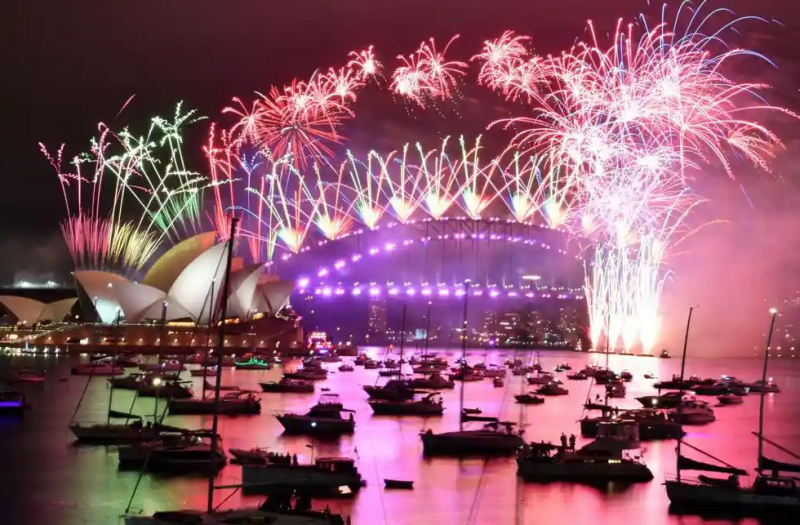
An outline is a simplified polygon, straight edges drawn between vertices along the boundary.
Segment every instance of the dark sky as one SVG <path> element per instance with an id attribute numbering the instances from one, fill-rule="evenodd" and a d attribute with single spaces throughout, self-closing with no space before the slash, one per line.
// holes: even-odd
<path id="1" fill-rule="evenodd" d="M 617 17 L 630 18 L 642 10 L 656 17 L 661 3 L 636 0 L 31 0 L 3 0 L 0 4 L 0 62 L 3 68 L 0 86 L 0 165 L 5 183 L 0 194 L 0 281 L 6 281 L 19 266 L 35 271 L 67 269 L 66 254 L 58 239 L 57 222 L 64 214 L 59 185 L 36 145 L 41 141 L 53 147 L 65 141 L 73 154 L 85 149 L 98 121 L 113 122 L 115 113 L 132 93 L 137 96 L 124 114 L 124 123 L 143 125 L 152 114 L 170 114 L 179 99 L 216 120 L 220 110 L 235 94 L 248 99 L 253 91 L 287 83 L 293 77 L 307 78 L 314 68 L 342 64 L 347 52 L 374 44 L 382 62 L 392 64 L 394 55 L 412 52 L 422 39 L 432 36 L 442 43 L 454 33 L 462 35 L 452 55 L 463 60 L 475 53 L 484 39 L 498 36 L 505 28 L 530 35 L 537 52 L 559 52 L 584 35 L 585 20 L 591 17 L 599 28 L 612 29 Z M 796 105 L 800 63 L 797 40 L 800 35 L 800 3 L 788 0 L 735 0 L 710 2 L 717 6 L 730 6 L 740 15 L 753 13 L 782 22 L 753 33 L 745 26 L 740 44 L 767 52 L 780 67 L 768 80 L 777 85 L 776 98 L 783 104 Z M 358 142 L 370 138 L 380 140 L 369 128 L 386 129 L 388 121 L 374 108 L 357 106 L 359 127 L 351 136 Z M 788 155 L 780 163 L 782 181 L 796 177 L 797 145 L 791 140 Z M 400 128 L 415 125 L 402 110 L 392 112 L 391 125 Z M 443 129 L 459 125 L 454 117 L 442 122 Z M 759 201 L 755 191 L 756 209 L 769 208 L 769 202 Z M 735 201 L 727 211 L 746 204 Z M 370 147 L 374 144 L 351 144 L 355 147 Z"/>

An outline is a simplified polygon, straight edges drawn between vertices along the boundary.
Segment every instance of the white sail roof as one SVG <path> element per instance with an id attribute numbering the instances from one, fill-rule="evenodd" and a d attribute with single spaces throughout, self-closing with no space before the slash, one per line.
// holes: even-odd
<path id="1" fill-rule="evenodd" d="M 182 241 L 171 248 L 160 257 L 151 267 L 141 282 L 146 285 L 159 289 L 165 292 L 169 291 L 181 273 L 198 257 L 214 245 L 217 232 L 207 232 Z"/>
<path id="2" fill-rule="evenodd" d="M 211 317 L 211 314 L 216 312 L 220 290 L 225 271 L 228 243 L 222 243 L 211 247 L 193 260 L 180 274 L 171 286 L 168 294 L 171 299 L 176 301 L 183 306 L 193 319 L 201 323 L 207 323 Z"/>
<path id="3" fill-rule="evenodd" d="M 60 300 L 45 304 L 40 316 L 40 321 L 62 322 L 70 313 L 78 299 L 75 297 Z"/>
<path id="4" fill-rule="evenodd" d="M 2 295 L 0 298 L 0 302 L 16 317 L 18 322 L 26 326 L 30 326 L 38 321 L 45 306 L 45 303 L 32 299 L 18 296 Z"/>
<path id="5" fill-rule="evenodd" d="M 228 310 L 228 317 L 235 316 L 243 320 L 247 320 L 252 309 L 252 305 L 254 296 L 263 267 L 263 262 L 240 269 L 231 274 L 230 292 Z"/>
<path id="6" fill-rule="evenodd" d="M 294 289 L 295 285 L 293 281 L 286 281 L 276 280 L 259 284 L 256 288 L 256 292 L 253 297 L 251 305 L 251 311 L 258 312 L 262 312 L 271 315 L 277 314 L 283 307 L 287 305 L 290 295 Z"/>
<path id="7" fill-rule="evenodd" d="M 122 315 L 122 309 L 118 299 L 118 291 L 115 286 L 131 282 L 123 277 L 109 272 L 93 270 L 82 270 L 73 272 L 78 285 L 81 287 L 88 297 L 103 323 L 110 324 L 116 321 L 119 315 Z"/>

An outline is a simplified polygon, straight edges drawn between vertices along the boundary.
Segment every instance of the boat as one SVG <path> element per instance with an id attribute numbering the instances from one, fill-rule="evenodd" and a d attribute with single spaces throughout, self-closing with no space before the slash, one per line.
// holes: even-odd
<path id="1" fill-rule="evenodd" d="M 566 376 L 568 380 L 587 380 L 589 376 L 583 371 L 579 371 L 579 372 L 572 374 L 567 374 Z"/>
<path id="2" fill-rule="evenodd" d="M 138 390 L 138 389 L 142 383 L 152 383 L 155 378 L 159 378 L 164 381 L 178 380 L 178 374 L 132 373 L 131 373 L 126 376 L 109 378 L 108 381 L 109 385 L 113 388 L 121 389 Z"/>
<path id="3" fill-rule="evenodd" d="M 418 374 L 426 374 L 439 373 L 447 369 L 447 364 L 442 365 L 433 363 L 424 363 L 417 366 L 412 366 L 413 373 Z"/>
<path id="4" fill-rule="evenodd" d="M 41 383 L 45 381 L 46 377 L 44 373 L 38 373 L 28 369 L 22 369 L 18 371 L 13 373 L 7 378 L 10 383 Z"/>
<path id="5" fill-rule="evenodd" d="M 323 497 L 352 496 L 356 495 L 364 483 L 353 459 L 345 457 L 321 457 L 308 464 L 299 463 L 296 457 L 274 455 L 263 464 L 247 463 L 242 464 L 242 485 L 244 494 L 267 494 L 274 491 L 285 490 L 285 487 L 291 487 L 313 496 Z"/>
<path id="6" fill-rule="evenodd" d="M 764 416 L 764 401 L 766 392 L 762 391 L 759 415 L 759 430 L 753 433 L 758 439 L 756 478 L 750 486 L 741 486 L 738 476 L 747 475 L 746 471 L 738 468 L 682 440 L 678 441 L 676 457 L 677 474 L 675 478 L 667 479 L 665 483 L 667 495 L 672 505 L 673 510 L 703 514 L 722 511 L 742 515 L 755 514 L 770 517 L 793 518 L 795 523 L 800 515 L 800 488 L 797 477 L 785 476 L 780 473 L 800 473 L 800 463 L 788 463 L 774 460 L 763 455 L 763 444 L 767 442 L 799 461 L 800 456 L 763 436 Z M 771 310 L 772 322 L 765 347 L 762 384 L 766 384 L 766 375 L 769 356 L 769 349 L 777 311 Z M 703 462 L 684 456 L 681 451 L 682 444 L 717 462 L 717 464 Z M 727 478 L 712 477 L 703 474 L 692 480 L 681 476 L 681 470 L 688 470 L 728 474 Z M 686 354 L 684 347 L 684 363 Z"/>
<path id="7" fill-rule="evenodd" d="M 668 351 L 665 349 L 664 348 L 659 356 L 659 357 L 663 359 L 667 359 L 671 358 Z"/>
<path id="8" fill-rule="evenodd" d="M 69 428 L 77 440 L 84 443 L 101 444 L 113 444 L 141 442 L 155 439 L 163 432 L 186 433 L 191 431 L 179 428 L 151 422 L 143 424 L 141 416 L 113 411 L 108 423 L 81 424 L 79 421 L 70 423 Z M 110 420 L 124 420 L 126 423 L 115 423 Z"/>
<path id="9" fill-rule="evenodd" d="M 521 366 L 523 365 L 512 367 L 512 375 L 517 376 L 526 376 L 534 372 L 541 371 L 541 367 L 537 364 L 538 365 L 533 365 Z"/>
<path id="10" fill-rule="evenodd" d="M 542 386 L 536 390 L 537 394 L 548 396 L 553 396 L 566 395 L 570 392 L 561 386 L 554 382 L 551 382 Z"/>
<path id="11" fill-rule="evenodd" d="M 139 363 L 138 355 L 134 354 L 122 354 L 116 357 L 115 357 L 113 361 L 115 365 L 120 366 L 127 368 L 138 367 Z"/>
<path id="12" fill-rule="evenodd" d="M 385 478 L 384 480 L 385 488 L 388 489 L 406 489 L 408 490 L 413 489 L 413 480 L 401 480 Z"/>
<path id="13" fill-rule="evenodd" d="M 633 374 L 628 370 L 623 370 L 619 375 L 620 380 L 621 379 L 625 382 L 629 382 L 633 380 Z"/>
<path id="14" fill-rule="evenodd" d="M 593 377 L 596 384 L 603 385 L 618 382 L 622 382 L 618 375 L 614 372 L 608 369 L 597 369 L 595 372 Z"/>
<path id="15" fill-rule="evenodd" d="M 563 362 L 558 365 L 557 365 L 555 370 L 558 372 L 562 372 L 572 370 L 572 367 L 567 362 Z"/>
<path id="16" fill-rule="evenodd" d="M 208 512 L 196 510 L 180 510 L 156 512 L 151 516 L 129 515 L 124 516 L 124 525 L 175 525 L 179 524 L 210 525 L 257 524 L 284 525 L 345 525 L 345 519 L 339 514 L 332 513 L 329 508 L 319 512 L 311 509 L 311 498 L 307 495 L 299 494 L 295 504 L 292 503 L 292 487 L 286 487 L 286 491 L 279 494 L 273 494 L 263 503 L 259 507 Z"/>
<path id="17" fill-rule="evenodd" d="M 530 393 L 520 394 L 514 396 L 516 400 L 519 404 L 542 404 L 546 401 L 544 398 L 529 392 Z"/>
<path id="18" fill-rule="evenodd" d="M 242 389 L 237 385 L 224 385 L 220 384 L 218 387 L 215 385 L 210 383 L 204 378 L 203 388 L 207 390 L 213 391 L 217 388 L 221 391 L 241 391 Z"/>
<path id="19" fill-rule="evenodd" d="M 189 399 L 193 397 L 193 391 L 187 386 L 184 385 L 190 382 L 176 381 L 159 381 L 157 385 L 152 381 L 141 381 L 137 388 L 137 392 L 140 397 L 157 397 L 169 399 Z"/>
<path id="20" fill-rule="evenodd" d="M 566 481 L 595 483 L 616 481 L 631 482 L 645 482 L 653 479 L 653 474 L 639 457 L 628 457 L 623 454 L 623 450 L 612 440 L 599 439 L 577 450 L 545 443 L 531 443 L 523 446 L 517 454 L 518 475 L 526 482 Z"/>
<path id="21" fill-rule="evenodd" d="M 653 409 L 641 409 L 620 411 L 616 410 L 605 410 L 603 415 L 598 417 L 585 417 L 580 420 L 581 435 L 585 437 L 596 437 L 601 424 L 616 421 L 630 421 L 638 424 L 638 434 L 640 439 L 645 441 L 671 439 L 679 439 L 683 434 L 680 425 L 668 419 L 663 412 Z"/>
<path id="22" fill-rule="evenodd" d="M 352 410 L 344 409 L 337 394 L 323 394 L 320 398 L 318 403 L 312 407 L 306 414 L 299 414 L 287 413 L 276 417 L 288 434 L 333 435 L 346 434 L 354 432 L 355 424 Z M 342 418 L 342 412 L 349 412 L 349 418 Z"/>
<path id="23" fill-rule="evenodd" d="M 297 379 L 314 381 L 327 379 L 328 373 L 326 369 L 305 368 L 301 368 L 291 372 L 284 372 L 283 377 L 290 379 Z"/>
<path id="24" fill-rule="evenodd" d="M 483 370 L 477 370 L 467 366 L 461 366 L 454 369 L 454 373 L 449 374 L 449 379 L 452 381 L 457 381 L 470 382 L 481 381 L 485 377 Z"/>
<path id="25" fill-rule="evenodd" d="M 315 390 L 314 382 L 306 380 L 294 379 L 283 377 L 279 382 L 261 382 L 259 384 L 263 392 L 272 393 L 313 393 Z"/>
<path id="26" fill-rule="evenodd" d="M 718 396 L 717 395 L 717 399 L 721 405 L 727 405 L 742 404 L 743 402 L 742 396 L 737 395 L 732 393 L 726 393 Z"/>
<path id="27" fill-rule="evenodd" d="M 25 398 L 24 394 L 22 392 L 10 391 L 0 391 L 0 416 L 22 416 L 26 407 Z"/>
<path id="28" fill-rule="evenodd" d="M 397 376 L 401 375 L 401 371 L 400 368 L 384 368 L 380 370 L 379 369 L 378 375 L 381 377 L 390 377 Z"/>
<path id="29" fill-rule="evenodd" d="M 373 385 L 367 385 L 362 387 L 371 399 L 383 399 L 399 401 L 412 399 L 415 393 L 412 381 L 404 379 L 394 379 L 388 381 L 385 385 L 381 386 Z"/>
<path id="30" fill-rule="evenodd" d="M 588 377 L 594 377 L 597 372 L 602 369 L 598 366 L 591 365 L 586 367 L 579 371 L 579 373 L 582 373 Z"/>
<path id="31" fill-rule="evenodd" d="M 421 434 L 424 454 L 428 456 L 508 456 L 514 454 L 524 443 L 521 435 L 513 430 L 514 422 L 495 422 L 487 423 L 483 429 L 475 430 L 463 430 L 451 432 L 435 433 L 429 429 Z"/>
<path id="32" fill-rule="evenodd" d="M 713 409 L 705 401 L 688 399 L 684 399 L 679 406 L 668 411 L 668 418 L 682 425 L 697 425 L 706 424 L 715 421 L 716 419 Z"/>
<path id="33" fill-rule="evenodd" d="M 434 392 L 418 399 L 404 400 L 400 401 L 381 399 L 369 399 L 368 403 L 376 415 L 399 415 L 434 416 L 442 415 L 444 410 L 443 404 L 441 396 L 438 392 Z"/>
<path id="34" fill-rule="evenodd" d="M 626 387 L 621 383 L 617 383 L 613 384 L 606 384 L 606 396 L 609 398 L 624 398 L 626 395 Z"/>
<path id="35" fill-rule="evenodd" d="M 496 378 L 505 378 L 507 374 L 506 368 L 499 367 L 495 365 L 491 365 L 483 370 L 483 377 L 495 379 Z"/>
<path id="36" fill-rule="evenodd" d="M 645 408 L 664 409 L 676 408 L 680 403 L 681 399 L 693 398 L 691 391 L 682 393 L 678 392 L 669 392 L 664 394 L 655 396 L 643 396 L 634 398 Z"/>
<path id="37" fill-rule="evenodd" d="M 272 362 L 267 362 L 262 360 L 255 357 L 252 357 L 246 361 L 239 362 L 237 361 L 234 362 L 234 366 L 236 370 L 271 370 L 274 365 Z"/>
<path id="38" fill-rule="evenodd" d="M 179 372 L 185 370 L 184 364 L 180 361 L 176 360 L 166 360 L 156 363 L 147 363 L 139 365 L 139 370 L 147 372 Z"/>
<path id="39" fill-rule="evenodd" d="M 135 468 L 147 471 L 181 473 L 195 472 L 199 473 L 216 472 L 223 468 L 227 462 L 227 457 L 222 447 L 220 436 L 215 441 L 215 449 L 210 442 L 210 437 L 195 433 L 175 433 L 163 432 L 154 440 L 119 447 L 119 470 Z"/>
<path id="40" fill-rule="evenodd" d="M 557 381 L 553 373 L 547 372 L 537 372 L 536 376 L 532 375 L 526 378 L 529 385 L 545 385 L 552 382 Z"/>
<path id="41" fill-rule="evenodd" d="M 357 366 L 364 366 L 365 363 L 370 360 L 368 356 L 363 353 L 361 353 L 356 356 L 354 363 Z"/>
<path id="42" fill-rule="evenodd" d="M 497 377 L 493 379 L 493 386 L 496 388 L 500 388 L 504 386 L 504 379 L 499 377 Z"/>
<path id="43" fill-rule="evenodd" d="M 366 360 L 363 364 L 365 370 L 376 369 L 380 368 L 381 364 L 381 363 L 378 362 L 371 359 Z"/>
<path id="44" fill-rule="evenodd" d="M 410 385 L 412 388 L 429 389 L 451 389 L 455 387 L 455 382 L 444 378 L 440 373 L 436 372 L 431 374 L 426 378 L 416 378 L 411 380 Z M 501 378 L 495 378 L 502 380 Z"/>
<path id="45" fill-rule="evenodd" d="M 759 393 L 763 391 L 769 393 L 776 393 L 780 392 L 780 388 L 772 380 L 770 377 L 768 381 L 759 380 L 752 383 L 745 384 L 744 386 L 748 387 L 751 392 L 755 392 Z"/>
<path id="46" fill-rule="evenodd" d="M 253 415 L 261 413 L 260 399 L 256 396 L 249 392 L 233 391 L 219 397 L 219 415 Z M 172 399 L 168 401 L 168 409 L 170 414 L 175 415 L 187 415 L 192 414 L 196 415 L 209 414 L 213 414 L 215 402 L 213 396 L 200 399 Z"/>
<path id="47" fill-rule="evenodd" d="M 341 372 L 351 372 L 355 370 L 355 369 L 354 365 L 348 363 L 344 363 L 337 368 Z"/>
<path id="48" fill-rule="evenodd" d="M 194 377 L 216 377 L 216 366 L 211 366 L 195 369 L 190 370 L 190 375 Z"/>
<path id="49" fill-rule="evenodd" d="M 683 379 L 678 375 L 673 375 L 671 380 L 661 381 L 655 383 L 653 387 L 659 390 L 691 390 L 696 385 L 701 383 L 702 381 L 698 376 L 691 376 L 687 379 Z"/>
<path id="50" fill-rule="evenodd" d="M 644 374 L 644 378 L 647 379 L 656 379 L 657 377 L 655 373 L 653 372 L 647 372 Z"/>
<path id="51" fill-rule="evenodd" d="M 461 410 L 460 419 L 461 422 L 482 422 L 486 423 L 493 422 L 499 422 L 499 418 L 494 416 L 483 416 L 481 409 L 473 409 L 465 408 Z"/>
<path id="52" fill-rule="evenodd" d="M 114 366 L 109 363 L 101 362 L 97 362 L 95 363 L 81 364 L 71 368 L 72 375 L 104 376 L 124 375 L 124 368 L 120 366 Z"/>
<path id="53" fill-rule="evenodd" d="M 731 393 L 742 396 L 747 395 L 749 388 L 745 386 L 742 382 L 730 377 L 723 377 L 723 378 L 710 384 L 705 382 L 695 385 L 692 389 L 695 395 L 699 395 L 718 396 L 727 393 Z"/>

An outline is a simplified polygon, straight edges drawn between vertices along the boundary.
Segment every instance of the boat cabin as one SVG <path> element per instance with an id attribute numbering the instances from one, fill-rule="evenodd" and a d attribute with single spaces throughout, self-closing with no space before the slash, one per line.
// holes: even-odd
<path id="1" fill-rule="evenodd" d="M 316 459 L 315 466 L 316 469 L 338 474 L 345 473 L 350 473 L 357 472 L 353 458 L 335 457 L 324 457 Z"/>

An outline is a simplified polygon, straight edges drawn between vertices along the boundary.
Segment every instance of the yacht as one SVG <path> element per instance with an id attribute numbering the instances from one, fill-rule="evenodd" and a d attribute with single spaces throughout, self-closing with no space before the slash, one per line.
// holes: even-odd
<path id="1" fill-rule="evenodd" d="M 487 368 L 483 369 L 483 377 L 494 379 L 495 378 L 506 378 L 507 372 L 505 368 L 494 365 L 489 365 Z"/>
<path id="2" fill-rule="evenodd" d="M 684 399 L 679 406 L 668 411 L 668 418 L 682 425 L 697 425 L 706 424 L 715 421 L 716 419 L 713 409 L 705 401 Z"/>
<path id="3" fill-rule="evenodd" d="M 259 384 L 263 392 L 272 393 L 313 393 L 315 389 L 314 383 L 311 381 L 298 379 L 292 379 L 284 377 L 278 382 L 263 382 Z"/>
<path id="4" fill-rule="evenodd" d="M 575 451 L 548 443 L 533 443 L 523 446 L 519 451 L 517 457 L 518 475 L 526 481 L 545 481 L 558 480 L 578 482 L 608 482 L 612 481 L 645 482 L 653 479 L 653 475 L 649 468 L 637 457 L 626 457 L 614 443 L 603 440 L 597 440 L 589 445 Z"/>
<path id="5" fill-rule="evenodd" d="M 663 409 L 676 408 L 680 403 L 681 399 L 693 399 L 693 396 L 691 392 L 685 392 L 682 394 L 679 392 L 669 392 L 664 394 L 656 396 L 643 396 L 635 398 L 645 408 Z"/>
<path id="6" fill-rule="evenodd" d="M 411 380 L 411 388 L 430 389 L 451 389 L 455 387 L 455 382 L 444 378 L 440 373 L 436 372 L 431 374 L 426 378 L 416 378 Z"/>
<path id="7" fill-rule="evenodd" d="M 327 457 L 317 458 L 313 463 L 305 464 L 274 455 L 271 460 L 268 455 L 265 463 L 243 463 L 242 468 L 242 485 L 244 494 L 266 494 L 278 487 L 290 487 L 308 494 L 319 497 L 354 496 L 360 489 L 364 483 L 353 459 L 344 457 Z"/>
<path id="8" fill-rule="evenodd" d="M 435 433 L 429 429 L 421 434 L 424 454 L 430 456 L 438 455 L 443 456 L 510 456 L 525 443 L 520 434 L 512 430 L 514 423 L 508 422 L 490 422 L 481 430 L 463 430 L 451 432 Z"/>
<path id="9" fill-rule="evenodd" d="M 682 381 L 680 375 L 674 374 L 671 380 L 659 381 L 652 386 L 658 390 L 691 390 L 695 385 L 700 384 L 703 380 L 697 376 L 692 376 Z"/>
<path id="10" fill-rule="evenodd" d="M 181 510 L 157 512 L 150 516 L 126 515 L 124 519 L 125 525 L 172 525 L 183 524 L 206 525 L 261 524 L 278 525 L 345 525 L 345 521 L 340 514 L 331 513 L 329 509 L 322 511 L 311 510 L 311 502 L 307 495 L 301 495 L 293 507 L 291 494 L 282 493 L 271 495 L 260 507 L 217 511 L 210 513 L 197 510 Z"/>
<path id="11" fill-rule="evenodd" d="M 528 392 L 528 393 L 516 395 L 514 396 L 516 400 L 519 404 L 543 404 L 545 401 L 545 399 L 532 393 Z"/>
<path id="12" fill-rule="evenodd" d="M 283 377 L 290 379 L 297 379 L 314 381 L 327 379 L 328 374 L 327 370 L 319 368 L 300 368 L 293 372 L 284 372 Z"/>
<path id="13" fill-rule="evenodd" d="M 727 393 L 731 393 L 742 396 L 746 395 L 749 391 L 749 387 L 745 386 L 742 382 L 734 378 L 724 376 L 723 378 L 710 384 L 705 382 L 695 385 L 691 390 L 697 395 L 717 396 Z"/>
<path id="14" fill-rule="evenodd" d="M 75 422 L 69 423 L 69 428 L 77 440 L 86 443 L 103 444 L 132 443 L 156 439 L 160 433 L 165 432 L 184 433 L 189 431 L 180 428 L 154 423 L 143 424 L 141 416 L 116 412 L 112 411 L 111 420 L 124 420 L 126 423 L 94 423 L 90 424 Z"/>
<path id="15" fill-rule="evenodd" d="M 567 379 L 572 380 L 584 380 L 588 379 L 588 377 L 584 371 L 579 371 L 576 373 L 572 374 L 568 374 L 566 375 Z"/>
<path id="16" fill-rule="evenodd" d="M 253 415 L 261 413 L 260 399 L 251 393 L 239 391 L 233 391 L 222 395 L 219 399 L 219 415 Z M 204 414 L 213 414 L 215 402 L 213 396 L 200 399 L 171 399 L 168 403 L 169 413 L 173 415 Z"/>
<path id="17" fill-rule="evenodd" d="M 344 409 L 337 394 L 323 394 L 320 398 L 318 403 L 312 407 L 306 414 L 299 414 L 287 413 L 276 417 L 288 434 L 334 435 L 354 433 L 355 423 L 353 417 L 353 411 Z M 342 412 L 349 412 L 349 418 L 342 417 Z"/>
<path id="18" fill-rule="evenodd" d="M 554 382 L 550 382 L 542 386 L 536 390 L 537 394 L 548 396 L 555 396 L 566 395 L 570 392 L 567 389 Z"/>
<path id="19" fill-rule="evenodd" d="M 718 396 L 717 397 L 718 402 L 722 405 L 727 405 L 742 404 L 743 402 L 742 396 L 737 395 L 732 393 L 725 393 Z"/>
<path id="20" fill-rule="evenodd" d="M 457 381 L 470 382 L 481 381 L 485 376 L 483 370 L 472 368 L 468 366 L 461 366 L 454 369 L 453 373 L 449 374 L 449 379 L 452 381 Z"/>
<path id="21" fill-rule="evenodd" d="M 373 385 L 366 385 L 362 387 L 371 399 L 384 399 L 397 401 L 408 400 L 414 398 L 414 390 L 412 380 L 402 379 L 394 379 L 388 381 L 385 385 L 381 386 Z"/>
<path id="22" fill-rule="evenodd" d="M 758 380 L 751 383 L 744 385 L 749 388 L 749 391 L 754 392 L 758 392 L 777 393 L 781 391 L 777 384 L 773 382 L 771 378 L 766 381 Z"/>
<path id="23" fill-rule="evenodd" d="M 647 441 L 652 440 L 677 439 L 681 437 L 682 431 L 679 424 L 670 420 L 660 411 L 653 409 L 639 409 L 618 412 L 613 415 L 609 415 L 607 410 L 601 417 L 585 417 L 580 420 L 581 435 L 588 437 L 596 437 L 601 424 L 613 421 L 631 421 L 637 423 L 640 439 Z"/>
<path id="24" fill-rule="evenodd" d="M 342 363 L 337 369 L 341 372 L 353 372 L 355 369 L 354 365 L 347 363 Z"/>
<path id="25" fill-rule="evenodd" d="M 218 471 L 227 463 L 227 458 L 222 447 L 221 438 L 217 437 L 217 448 L 213 451 L 208 438 L 194 433 L 161 433 L 155 440 L 119 447 L 119 459 L 120 469 L 137 468 L 144 468 L 151 471 L 170 472 L 208 472 L 209 468 Z"/>
<path id="26" fill-rule="evenodd" d="M 439 373 L 447 369 L 447 364 L 442 365 L 433 363 L 424 363 L 417 366 L 413 366 L 412 369 L 413 373 L 418 374 L 426 374 Z"/>
<path id="27" fill-rule="evenodd" d="M 626 395 L 626 388 L 623 383 L 615 383 L 611 384 L 606 384 L 606 396 L 609 398 L 624 398 Z"/>
<path id="28" fill-rule="evenodd" d="M 555 377 L 553 373 L 547 372 L 537 372 L 536 376 L 530 375 L 526 378 L 529 385 L 545 385 L 551 382 L 555 382 Z"/>
<path id="29" fill-rule="evenodd" d="M 373 411 L 377 415 L 402 415 L 431 416 L 438 416 L 443 414 L 444 409 L 441 396 L 438 392 L 434 392 L 418 399 L 405 400 L 399 401 L 383 399 L 369 399 L 368 402 Z"/>

